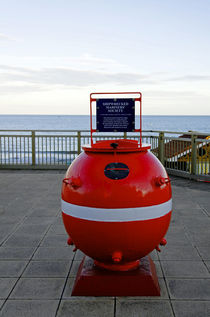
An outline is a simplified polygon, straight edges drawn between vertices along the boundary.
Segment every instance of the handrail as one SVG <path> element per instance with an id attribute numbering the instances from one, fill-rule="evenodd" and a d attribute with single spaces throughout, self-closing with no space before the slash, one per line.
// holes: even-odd
<path id="1" fill-rule="evenodd" d="M 90 130 L 28 130 L 0 129 L 0 168 L 66 168 L 75 158 L 80 152 L 85 143 L 90 142 Z M 172 173 L 184 175 L 190 177 L 198 176 L 200 177 L 210 178 L 210 138 L 206 138 L 210 133 L 204 133 L 192 131 L 188 132 L 148 130 L 143 130 L 142 138 L 144 142 L 151 144 L 151 152 L 158 157 L 162 164 Z M 96 133 L 93 140 L 113 139 L 122 138 L 135 139 L 139 138 L 138 132 L 120 132 L 117 134 L 108 133 L 110 134 Z M 178 137 L 178 135 L 184 135 L 184 137 Z"/>
<path id="2" fill-rule="evenodd" d="M 75 133 L 80 132 L 84 132 L 89 133 L 92 131 L 88 130 L 59 130 L 55 129 L 57 130 L 42 129 L 38 130 L 34 129 L 28 129 L 22 130 L 24 129 L 19 130 L 11 129 L 0 129 L 0 132 L 6 131 L 9 132 L 29 132 L 33 131 L 38 132 L 75 132 Z M 180 134 L 195 135 L 199 136 L 200 135 L 204 135 L 209 136 L 210 134 L 210 132 L 206 133 L 208 132 L 189 131 L 177 131 L 159 130 L 142 130 L 142 132 L 153 133 L 158 133 L 162 132 L 168 134 Z M 137 132 L 128 132 L 130 135 L 130 133 L 137 134 Z M 96 132 L 99 133 L 104 133 L 102 132 Z M 124 133 L 122 132 L 117 132 L 120 133 Z"/>

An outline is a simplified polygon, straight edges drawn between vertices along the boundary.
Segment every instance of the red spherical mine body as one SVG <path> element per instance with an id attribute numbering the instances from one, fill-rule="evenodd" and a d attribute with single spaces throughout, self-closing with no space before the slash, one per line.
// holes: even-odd
<path id="1" fill-rule="evenodd" d="M 97 142 L 91 146 L 84 146 L 83 151 L 73 162 L 68 169 L 62 187 L 62 213 L 64 225 L 69 236 L 76 247 L 95 260 L 96 265 L 112 270 L 129 270 L 135 268 L 138 264 L 140 259 L 149 253 L 160 244 L 164 244 L 164 236 L 167 231 L 170 221 L 172 209 L 171 188 L 168 176 L 164 168 L 157 158 L 150 151 L 150 146 L 146 145 L 139 146 L 137 141 L 131 140 L 107 140 Z"/>

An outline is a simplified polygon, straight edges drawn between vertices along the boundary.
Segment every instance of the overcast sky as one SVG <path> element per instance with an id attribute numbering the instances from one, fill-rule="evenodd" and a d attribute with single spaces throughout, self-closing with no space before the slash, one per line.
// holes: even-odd
<path id="1" fill-rule="evenodd" d="M 146 0 L 96 0 L 0 0 L 0 114 L 89 114 L 89 96 L 90 92 L 107 91 L 141 91 L 143 95 L 143 114 L 210 115 L 210 0 Z"/>

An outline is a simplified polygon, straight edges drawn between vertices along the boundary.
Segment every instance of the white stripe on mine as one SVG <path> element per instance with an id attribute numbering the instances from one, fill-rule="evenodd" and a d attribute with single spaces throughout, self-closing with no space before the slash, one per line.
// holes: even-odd
<path id="1" fill-rule="evenodd" d="M 61 199 L 61 206 L 63 213 L 78 218 L 86 220 L 106 222 L 117 222 L 130 221 L 147 220 L 151 219 L 158 218 L 167 214 L 172 210 L 172 198 L 166 202 L 161 204 L 146 207 L 126 208 L 121 208 L 107 209 L 82 206 L 72 204 L 65 201 Z"/>

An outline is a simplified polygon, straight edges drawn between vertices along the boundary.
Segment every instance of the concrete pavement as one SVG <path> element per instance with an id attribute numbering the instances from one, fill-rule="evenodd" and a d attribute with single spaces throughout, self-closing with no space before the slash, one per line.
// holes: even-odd
<path id="1" fill-rule="evenodd" d="M 154 250 L 151 256 L 155 262 L 161 288 L 161 297 L 71 297 L 71 291 L 80 261 L 83 255 L 80 251 L 73 253 L 72 247 L 67 246 L 66 242 L 67 238 L 62 222 L 60 210 L 60 189 L 64 171 L 0 171 L 0 296 L 0 316 L 14 317 L 25 316 L 51 317 L 58 316 L 69 316 L 74 317 L 81 316 L 92 317 L 96 316 L 113 317 L 133 316 L 138 317 L 152 316 L 169 317 L 173 316 L 180 317 L 210 317 L 210 183 L 199 183 L 184 179 L 172 177 L 173 203 L 174 210 L 171 225 L 166 237 L 168 242 L 167 246 L 162 248 L 162 252 L 157 254 Z"/>

